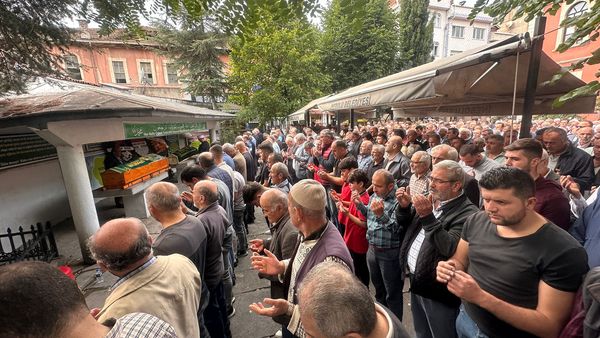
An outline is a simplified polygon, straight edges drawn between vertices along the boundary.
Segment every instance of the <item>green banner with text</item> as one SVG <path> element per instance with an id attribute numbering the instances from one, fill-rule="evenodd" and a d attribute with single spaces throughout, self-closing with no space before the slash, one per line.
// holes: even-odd
<path id="1" fill-rule="evenodd" d="M 187 123 L 183 122 L 181 123 L 123 123 L 124 131 L 126 139 L 139 138 L 162 136 L 173 134 L 178 134 L 188 132 L 208 130 L 206 122 L 197 122 Z"/>

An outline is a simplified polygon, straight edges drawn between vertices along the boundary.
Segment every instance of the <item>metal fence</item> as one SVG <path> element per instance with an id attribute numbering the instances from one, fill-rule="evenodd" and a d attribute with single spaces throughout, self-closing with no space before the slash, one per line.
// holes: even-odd
<path id="1" fill-rule="evenodd" d="M 30 230 L 25 230 L 21 225 L 16 232 L 9 228 L 6 229 L 6 233 L 0 235 L 0 265 L 8 264 L 24 260 L 34 260 L 49 261 L 58 256 L 58 252 L 54 236 L 50 222 L 46 222 L 45 224 L 39 223 L 30 226 Z"/>

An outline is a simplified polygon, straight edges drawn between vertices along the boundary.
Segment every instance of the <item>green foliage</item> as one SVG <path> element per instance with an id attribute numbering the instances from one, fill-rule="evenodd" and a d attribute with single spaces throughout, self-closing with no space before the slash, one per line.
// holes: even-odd
<path id="1" fill-rule="evenodd" d="M 366 82 L 389 75 L 397 71 L 396 62 L 398 46 L 398 36 L 397 17 L 390 9 L 387 0 L 357 0 L 352 2 L 348 0 L 332 0 L 331 7 L 324 13 L 324 31 L 322 41 L 323 72 L 331 77 L 332 81 L 331 89 L 335 92 Z M 361 12 L 355 9 L 362 8 Z"/>
<path id="2" fill-rule="evenodd" d="M 140 18 L 152 15 L 163 15 L 166 19 L 179 17 L 183 13 L 188 16 L 190 21 L 199 21 L 207 15 L 215 17 L 228 33 L 234 33 L 242 37 L 256 26 L 258 8 L 267 8 L 274 17 L 281 21 L 292 20 L 314 15 L 319 8 L 318 0 L 197 0 L 58 0 L 2 0 L 0 4 L 0 77 L 0 95 L 9 91 L 24 92 L 28 79 L 39 76 L 62 76 L 61 61 L 58 55 L 72 42 L 71 30 L 63 24 L 64 20 L 82 18 L 100 23 L 100 33 L 106 35 L 118 28 L 126 28 L 131 36 L 140 37 L 144 34 L 140 26 Z"/>
<path id="3" fill-rule="evenodd" d="M 0 2 L 0 95 L 9 91 L 21 93 L 26 89 L 26 83 L 29 78 L 41 73 L 61 77 L 62 62 L 59 57 L 63 50 L 59 47 L 66 45 L 70 40 L 70 32 L 68 28 L 59 22 L 65 18 L 74 16 L 76 12 L 74 8 L 76 0 L 53 1 L 49 0 L 8 0 Z M 53 55 L 52 51 L 59 52 Z"/>
<path id="4" fill-rule="evenodd" d="M 399 34 L 400 32 L 399 45 L 399 69 L 404 70 L 409 69 L 426 63 L 432 61 L 431 51 L 433 47 L 433 20 L 429 20 L 428 10 L 429 0 L 401 0 L 400 5 Z"/>
<path id="5" fill-rule="evenodd" d="M 468 18 L 473 19 L 477 13 L 482 11 L 495 18 L 495 22 L 501 22 L 510 11 L 515 10 L 514 19 L 523 18 L 527 21 L 530 21 L 541 14 L 546 15 L 555 15 L 564 3 L 566 9 L 576 1 L 574 0 L 559 1 L 557 0 L 530 0 L 526 1 L 504 0 L 477 0 L 473 10 Z M 566 20 L 561 21 L 561 27 L 573 26 L 575 29 L 572 35 L 565 41 L 558 46 L 557 51 L 563 52 L 574 46 L 578 45 L 587 39 L 594 41 L 599 37 L 600 21 L 600 1 L 590 1 L 588 10 L 580 16 Z M 600 88 L 600 82 L 595 80 L 582 87 L 576 89 L 555 100 L 553 106 L 560 106 L 569 100 L 582 95 L 594 95 Z M 571 65 L 567 71 L 579 69 L 586 65 L 594 65 L 600 63 L 600 49 L 596 49 L 590 56 L 582 60 Z M 554 82 L 562 76 L 559 74 L 553 78 Z M 597 72 L 595 77 L 600 77 L 600 72 Z"/>
<path id="6" fill-rule="evenodd" d="M 180 81 L 186 84 L 186 91 L 195 96 L 207 96 L 213 104 L 215 110 L 217 99 L 225 96 L 227 85 L 224 72 L 225 65 L 221 59 L 226 53 L 226 37 L 220 32 L 213 30 L 207 30 L 205 24 L 187 24 L 181 30 L 165 23 L 154 23 L 159 30 L 157 34 L 153 39 L 160 44 L 157 52 L 170 58 L 181 73 Z"/>
<path id="7" fill-rule="evenodd" d="M 256 29 L 246 34 L 244 39 L 236 38 L 232 42 L 230 67 L 231 73 L 229 78 L 231 87 L 230 100 L 242 106 L 241 116 L 247 121 L 258 120 L 262 126 L 274 119 L 284 118 L 296 109 L 315 97 L 321 96 L 324 88 L 328 88 L 330 80 L 320 72 L 320 58 L 317 50 L 318 32 L 305 22 L 299 20 L 285 21 L 277 21 L 269 12 L 264 11 Z"/>

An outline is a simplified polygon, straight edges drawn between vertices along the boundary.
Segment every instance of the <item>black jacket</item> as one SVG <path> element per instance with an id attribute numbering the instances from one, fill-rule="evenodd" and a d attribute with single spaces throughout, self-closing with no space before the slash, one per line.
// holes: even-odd
<path id="1" fill-rule="evenodd" d="M 594 172 L 593 158 L 583 150 L 571 145 L 569 145 L 566 152 L 559 157 L 556 167 L 560 171 L 560 175 L 570 175 L 579 184 L 581 191 L 590 190 L 590 189 L 595 177 Z"/>
<path id="2" fill-rule="evenodd" d="M 409 225 L 401 247 L 400 256 L 402 270 L 406 271 L 408 267 L 408 254 L 411 246 L 421 229 L 425 228 L 425 238 L 419 252 L 414 273 L 411 277 L 411 292 L 446 304 L 458 306 L 461 300 L 449 292 L 445 285 L 436 281 L 436 268 L 439 261 L 446 260 L 453 256 L 460 240 L 463 224 L 469 216 L 479 211 L 464 194 L 442 206 L 442 213 L 438 219 L 432 214 L 420 219 L 412 205 L 406 208 L 397 207 L 396 218 L 399 223 Z"/>

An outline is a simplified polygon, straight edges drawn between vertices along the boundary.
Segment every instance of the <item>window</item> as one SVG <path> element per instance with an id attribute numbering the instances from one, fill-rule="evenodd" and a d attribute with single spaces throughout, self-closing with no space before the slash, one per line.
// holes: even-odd
<path id="1" fill-rule="evenodd" d="M 486 30 L 483 28 L 474 28 L 473 31 L 473 39 L 476 40 L 484 40 Z"/>
<path id="2" fill-rule="evenodd" d="M 124 61 L 112 61 L 112 65 L 114 78 L 114 82 L 117 83 L 127 83 L 126 77 L 126 73 L 124 63 Z"/>
<path id="3" fill-rule="evenodd" d="M 579 1 L 572 5 L 570 9 L 567 11 L 566 18 L 568 19 L 572 18 L 576 18 L 580 16 L 585 13 L 588 9 L 588 5 L 586 1 Z M 565 41 L 571 37 L 575 31 L 576 28 L 573 24 L 565 28 L 564 33 L 563 41 Z"/>
<path id="4" fill-rule="evenodd" d="M 438 42 L 434 42 L 432 51 L 432 55 L 433 57 L 437 57 L 439 52 L 439 44 Z"/>
<path id="5" fill-rule="evenodd" d="M 64 55 L 63 60 L 64 58 L 65 70 L 69 77 L 76 80 L 82 80 L 82 76 L 78 58 L 76 55 L 70 54 L 68 55 Z"/>
<path id="6" fill-rule="evenodd" d="M 178 78 L 178 74 L 177 69 L 174 63 L 167 63 L 165 64 L 167 83 L 170 84 L 177 84 L 179 80 Z"/>
<path id="7" fill-rule="evenodd" d="M 452 33 L 451 33 L 453 38 L 464 38 L 464 26 L 457 26 L 453 25 L 452 28 Z"/>
<path id="8" fill-rule="evenodd" d="M 434 28 L 441 28 L 441 13 L 437 12 L 433 12 L 432 15 L 431 19 L 433 20 L 434 24 Z"/>
<path id="9" fill-rule="evenodd" d="M 152 84 L 154 83 L 154 79 L 152 70 L 152 66 L 151 62 L 147 62 L 141 61 L 143 62 L 139 62 L 140 74 L 140 82 L 143 83 Z"/>

